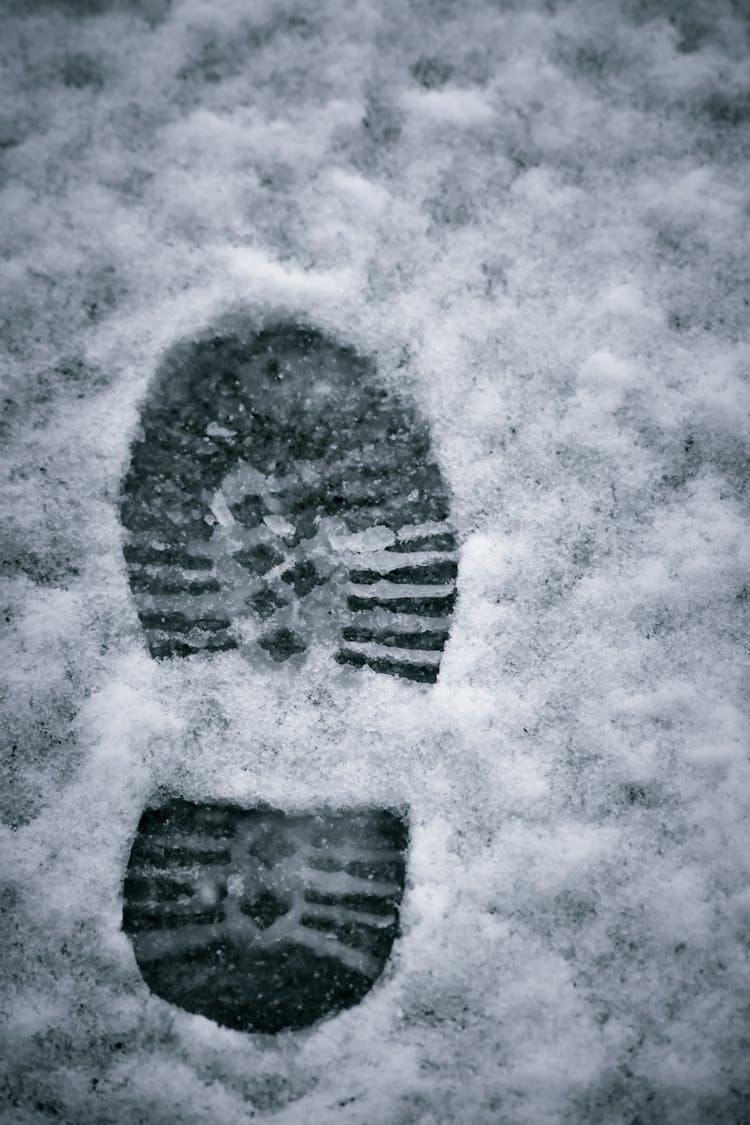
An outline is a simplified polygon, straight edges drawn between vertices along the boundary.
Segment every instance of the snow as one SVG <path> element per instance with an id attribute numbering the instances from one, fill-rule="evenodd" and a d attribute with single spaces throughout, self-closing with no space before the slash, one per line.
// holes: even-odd
<path id="1" fill-rule="evenodd" d="M 490 121 L 494 115 L 492 107 L 481 93 L 474 89 L 447 88 L 442 90 L 408 90 L 403 94 L 402 102 L 410 113 L 416 116 L 422 115 L 437 122 L 441 122 L 460 127 L 465 127 Z"/>
<path id="2" fill-rule="evenodd" d="M 8 1122 L 194 1124 L 208 1120 L 347 1125 L 633 1125 L 729 1125 L 750 1119 L 747 1004 L 750 864 L 747 670 L 748 244 L 748 26 L 742 6 L 728 0 L 519 2 L 282 4 L 276 0 L 71 0 L 31 5 L 12 0 L 4 17 L 0 200 L 2 252 L 3 726 L 8 745 L 0 801 L 2 1092 Z M 116 497 L 147 384 L 169 344 L 248 310 L 259 322 L 297 316 L 376 356 L 386 379 L 412 393 L 430 420 L 460 534 L 459 599 L 438 685 L 428 690 L 369 673 L 341 682 L 325 654 L 300 671 L 251 672 L 237 653 L 162 665 L 148 659 L 124 572 Z M 121 878 L 141 808 L 156 792 L 304 810 L 317 804 L 380 803 L 410 809 L 412 840 L 402 934 L 385 975 L 362 1004 L 306 1032 L 266 1039 L 234 1033 L 164 1004 L 145 989 L 121 925 Z"/>

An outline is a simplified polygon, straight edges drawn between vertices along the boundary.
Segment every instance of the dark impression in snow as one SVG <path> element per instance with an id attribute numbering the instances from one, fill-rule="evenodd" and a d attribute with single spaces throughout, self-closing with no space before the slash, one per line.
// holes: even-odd
<path id="1" fill-rule="evenodd" d="M 148 395 L 121 498 L 129 582 L 152 656 L 171 659 L 245 647 L 250 659 L 279 664 L 304 660 L 309 648 L 325 643 L 337 663 L 422 682 L 435 683 L 456 595 L 456 541 L 448 521 L 447 490 L 431 453 L 428 430 L 413 406 L 378 384 L 374 364 L 310 328 L 284 324 L 256 332 L 211 335 L 173 348 Z M 397 933 L 407 838 L 406 822 L 389 810 L 371 809 L 286 815 L 280 811 L 174 801 L 143 813 L 132 849 L 124 889 L 123 927 L 130 936 L 142 975 L 156 995 L 232 1028 L 270 1033 L 303 1027 L 359 1001 L 380 974 Z"/>
<path id="2" fill-rule="evenodd" d="M 130 582 L 151 653 L 159 658 L 245 647 L 257 661 L 301 661 L 312 646 L 327 644 L 340 664 L 362 667 L 420 682 L 435 683 L 456 595 L 456 541 L 448 521 L 448 491 L 430 449 L 429 432 L 412 405 L 378 383 L 373 363 L 310 328 L 284 324 L 256 332 L 211 335 L 173 348 L 147 397 L 123 490 L 121 514 L 127 536 L 124 548 Z"/>
<path id="3" fill-rule="evenodd" d="M 398 814 L 385 810 L 323 812 L 292 816 L 273 810 L 244 811 L 232 805 L 199 805 L 176 799 L 161 807 L 144 811 L 131 853 L 124 888 L 124 929 L 130 935 L 142 975 L 154 994 L 235 1030 L 271 1033 L 301 1028 L 360 1001 L 381 974 L 398 931 L 398 913 L 403 890 L 407 824 Z"/>

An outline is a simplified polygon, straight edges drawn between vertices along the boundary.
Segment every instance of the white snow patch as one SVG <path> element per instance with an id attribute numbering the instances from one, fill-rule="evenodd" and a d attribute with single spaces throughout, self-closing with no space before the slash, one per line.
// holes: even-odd
<path id="1" fill-rule="evenodd" d="M 494 117 L 495 111 L 485 95 L 479 90 L 468 88 L 449 87 L 441 90 L 429 90 L 425 91 L 407 90 L 402 94 L 402 103 L 409 112 L 435 122 L 460 127 L 468 127 L 486 124 Z"/>

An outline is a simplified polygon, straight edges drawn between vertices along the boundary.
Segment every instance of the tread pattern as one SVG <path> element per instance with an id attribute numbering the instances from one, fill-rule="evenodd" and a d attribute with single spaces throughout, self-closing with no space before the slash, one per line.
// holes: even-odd
<path id="1" fill-rule="evenodd" d="M 268 808 L 246 811 L 230 805 L 199 805 L 177 799 L 143 813 L 134 842 L 124 883 L 123 929 L 130 935 L 141 974 L 154 993 L 166 1000 L 237 1030 L 271 1033 L 300 1028 L 359 1002 L 382 971 L 398 931 L 399 910 L 403 894 L 408 826 L 399 814 L 386 810 L 326 811 L 290 816 Z"/>
<path id="2" fill-rule="evenodd" d="M 448 519 L 448 492 L 431 450 L 428 430 L 412 404 L 383 388 L 371 361 L 310 328 L 283 324 L 257 332 L 203 338 L 178 345 L 167 357 L 148 394 L 120 499 L 127 573 L 150 650 L 154 657 L 177 657 L 249 646 L 261 658 L 275 662 L 302 660 L 315 644 L 327 644 L 338 663 L 429 683 L 436 680 L 456 598 L 456 540 Z"/>

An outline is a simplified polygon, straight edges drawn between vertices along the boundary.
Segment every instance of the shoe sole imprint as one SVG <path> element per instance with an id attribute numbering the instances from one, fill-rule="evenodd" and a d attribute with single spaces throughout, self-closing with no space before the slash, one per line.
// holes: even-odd
<path id="1" fill-rule="evenodd" d="M 331 1013 L 359 1002 L 382 971 L 398 931 L 399 908 L 403 893 L 407 824 L 398 814 L 385 810 L 322 812 L 293 816 L 274 810 L 244 810 L 228 805 L 201 805 L 176 799 L 142 815 L 125 878 L 124 928 L 131 938 L 142 975 L 154 993 L 175 1004 L 238 1030 L 269 1033 L 304 1027 Z"/>
<path id="2" fill-rule="evenodd" d="M 321 644 L 337 663 L 423 683 L 435 683 L 456 597 L 456 539 L 448 520 L 448 491 L 430 449 L 429 431 L 411 403 L 380 385 L 372 362 L 311 328 L 283 324 L 256 332 L 207 337 L 179 345 L 170 352 L 147 397 L 120 500 L 127 574 L 150 651 L 155 658 L 178 658 L 238 648 L 255 662 L 300 664 Z M 275 810 L 192 803 L 176 799 L 143 814 L 134 840 L 124 886 L 123 929 L 129 934 L 143 979 L 161 998 L 238 1030 L 272 1033 L 306 1026 L 360 1001 L 383 970 L 398 930 L 408 832 L 403 816 L 386 809 L 319 811 L 294 816 Z"/>
<path id="3" fill-rule="evenodd" d="M 448 492 L 430 449 L 429 432 L 411 404 L 379 385 L 373 363 L 310 329 L 281 325 L 245 339 L 238 336 L 208 338 L 173 350 L 156 379 L 141 415 L 141 431 L 123 487 L 121 516 L 126 535 L 124 550 L 130 584 L 152 656 L 170 657 L 240 648 L 260 659 L 301 661 L 313 645 L 328 644 L 338 662 L 425 683 L 435 683 L 456 597 L 456 540 L 448 519 Z"/>

